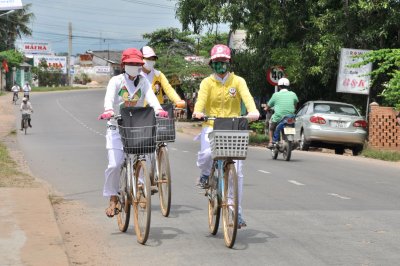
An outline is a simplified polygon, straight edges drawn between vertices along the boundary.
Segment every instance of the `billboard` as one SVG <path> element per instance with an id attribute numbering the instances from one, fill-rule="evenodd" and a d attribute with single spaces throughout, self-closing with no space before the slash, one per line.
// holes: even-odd
<path id="1" fill-rule="evenodd" d="M 47 42 L 22 42 L 21 46 L 20 44 L 20 49 L 22 53 L 27 54 L 33 55 L 38 54 L 48 55 L 52 54 L 50 44 Z"/>
<path id="2" fill-rule="evenodd" d="M 0 11 L 3 10 L 8 10 L 21 9 L 23 8 L 22 1 L 20 0 L 0 0 Z"/>
<path id="3" fill-rule="evenodd" d="M 66 74 L 67 72 L 67 57 L 65 56 L 55 56 L 49 55 L 51 56 L 45 55 L 36 55 L 32 58 L 34 58 L 34 66 L 36 66 L 37 67 L 42 59 L 46 60 L 48 67 L 51 68 L 57 69 L 61 70 L 63 74 Z"/>
<path id="4" fill-rule="evenodd" d="M 363 59 L 355 57 L 368 52 L 371 50 L 350 49 L 346 48 L 342 48 L 341 51 L 340 63 L 336 89 L 337 92 L 359 94 L 363 94 L 368 95 L 371 84 L 370 75 L 366 75 L 371 72 L 372 68 L 372 63 L 367 64 L 359 67 L 350 67 L 350 65 L 358 63 Z"/>

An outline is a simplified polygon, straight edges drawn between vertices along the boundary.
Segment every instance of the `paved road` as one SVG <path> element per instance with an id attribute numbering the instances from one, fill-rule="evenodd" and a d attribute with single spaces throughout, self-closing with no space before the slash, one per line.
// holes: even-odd
<path id="1" fill-rule="evenodd" d="M 159 212 L 157 197 L 153 197 L 153 207 L 150 237 L 146 247 L 135 243 L 132 230 L 125 234 L 119 234 L 116 225 L 103 217 L 104 208 L 108 202 L 101 195 L 106 157 L 104 133 L 104 123 L 95 119 L 102 110 L 104 90 L 93 90 L 57 93 L 35 94 L 31 98 L 35 109 L 32 129 L 27 136 L 19 135 L 18 139 L 34 174 L 48 181 L 68 199 L 79 200 L 87 205 L 90 213 L 104 229 L 104 234 L 112 246 L 118 247 L 113 253 L 118 263 L 127 264 L 136 260 L 139 254 L 145 260 L 140 265 L 188 265 L 245 265 L 397 265 L 400 258 L 400 165 L 355 157 L 295 151 L 290 162 L 272 160 L 266 150 L 261 148 L 251 148 L 245 164 L 245 181 L 243 207 L 248 228 L 239 231 L 234 249 L 225 249 L 222 233 L 212 236 L 208 235 L 206 201 L 194 186 L 198 172 L 195 162 L 198 145 L 191 136 L 179 134 L 176 142 L 170 145 L 170 158 L 173 174 L 173 205 L 170 218 L 163 218 Z"/>

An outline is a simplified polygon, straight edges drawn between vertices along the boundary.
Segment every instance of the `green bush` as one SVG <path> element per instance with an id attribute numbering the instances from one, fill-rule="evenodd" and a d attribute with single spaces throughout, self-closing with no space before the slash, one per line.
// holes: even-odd
<path id="1" fill-rule="evenodd" d="M 264 135 L 265 134 L 251 134 L 249 138 L 249 142 L 252 143 L 258 144 L 263 143 L 267 143 L 269 141 L 269 137 Z"/>
<path id="2" fill-rule="evenodd" d="M 264 134 L 265 122 L 263 121 L 254 121 L 256 122 L 251 122 L 249 125 L 250 129 L 258 134 Z"/>

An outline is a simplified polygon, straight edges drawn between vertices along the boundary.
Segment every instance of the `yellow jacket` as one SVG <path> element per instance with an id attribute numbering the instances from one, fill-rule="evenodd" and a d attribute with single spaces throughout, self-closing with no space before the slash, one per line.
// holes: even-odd
<path id="1" fill-rule="evenodd" d="M 214 74 L 213 74 L 206 78 L 201 82 L 197 100 L 194 108 L 194 112 L 201 112 L 210 117 L 238 117 L 241 113 L 241 100 L 243 100 L 248 112 L 258 112 L 255 104 L 254 99 L 250 93 L 244 78 L 238 76 L 233 73 L 230 73 L 224 85 L 218 80 L 217 80 Z M 203 127 L 208 126 L 213 127 L 213 121 L 209 121 L 204 123 L 203 122 Z"/>
<path id="2" fill-rule="evenodd" d="M 162 104 L 164 103 L 164 92 L 170 100 L 174 103 L 175 103 L 181 99 L 174 89 L 170 84 L 168 80 L 162 72 L 154 69 L 154 77 L 151 85 L 153 90 L 159 101 L 161 105 Z"/>

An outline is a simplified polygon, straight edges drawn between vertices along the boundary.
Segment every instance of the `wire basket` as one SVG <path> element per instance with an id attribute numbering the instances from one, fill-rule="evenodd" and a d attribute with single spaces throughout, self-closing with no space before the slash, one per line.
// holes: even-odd
<path id="1" fill-rule="evenodd" d="M 249 139 L 249 131 L 239 130 L 215 130 L 209 133 L 210 146 L 211 148 L 212 158 L 217 160 L 229 158 L 234 159 L 242 160 L 246 159 L 248 147 Z"/>
<path id="2" fill-rule="evenodd" d="M 174 142 L 175 140 L 175 122 L 173 118 L 165 118 L 157 117 L 156 120 L 157 127 L 156 134 L 156 142 Z"/>
<path id="3" fill-rule="evenodd" d="M 139 154 L 137 155 L 152 153 L 155 151 L 156 143 L 156 125 L 151 126 L 135 127 L 125 127 L 119 124 L 119 130 L 123 146 L 125 152 L 129 154 Z"/>

